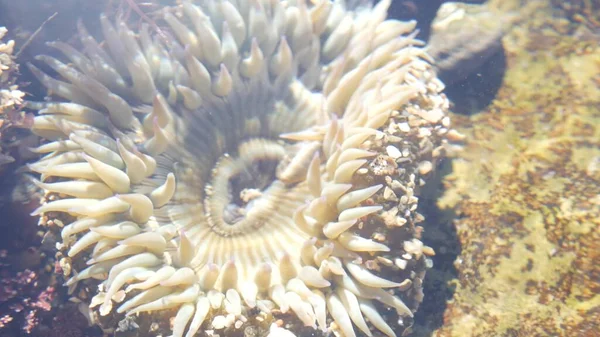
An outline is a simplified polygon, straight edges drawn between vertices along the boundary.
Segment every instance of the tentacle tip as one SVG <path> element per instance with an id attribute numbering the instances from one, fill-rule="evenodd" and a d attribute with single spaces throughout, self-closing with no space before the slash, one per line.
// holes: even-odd
<path id="1" fill-rule="evenodd" d="M 111 310 L 110 305 L 102 304 L 100 307 L 99 312 L 101 316 L 107 316 L 109 314 Z"/>

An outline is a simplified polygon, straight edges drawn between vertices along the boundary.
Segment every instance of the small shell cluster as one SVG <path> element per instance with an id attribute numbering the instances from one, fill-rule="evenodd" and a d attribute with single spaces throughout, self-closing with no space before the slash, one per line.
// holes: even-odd
<path id="1" fill-rule="evenodd" d="M 10 156 L 2 145 L 4 132 L 10 127 L 17 114 L 16 110 L 22 102 L 24 94 L 22 91 L 18 90 L 18 86 L 14 82 L 16 64 L 13 60 L 13 56 L 15 41 L 11 40 L 6 42 L 2 41 L 8 31 L 5 27 L 0 26 L 0 173 L 2 170 L 2 166 L 12 162 L 15 160 Z"/>
<path id="2" fill-rule="evenodd" d="M 165 8 L 163 18 L 174 38 L 151 34 L 148 24 L 135 33 L 123 22 L 114 23 L 101 16 L 105 43 L 100 44 L 79 25 L 82 52 L 63 42 L 51 42 L 69 61 L 43 55 L 37 58 L 57 76 L 29 63 L 30 69 L 52 93 L 54 101 L 26 103 L 28 107 L 39 111 L 32 130 L 50 141 L 35 149 L 43 158 L 28 167 L 42 176 L 37 185 L 46 191 L 45 203 L 32 214 L 60 227 L 64 269 L 73 273 L 66 284 L 72 289 L 99 279 L 98 290 L 89 304 L 101 316 L 173 312 L 171 335 L 191 337 L 213 331 L 243 329 L 256 318 L 292 314 L 301 325 L 346 336 L 382 334 L 392 337 L 406 329 L 423 296 L 421 285 L 426 269 L 426 255 L 434 253 L 418 240 L 419 233 L 416 192 L 443 152 L 449 126 L 448 103 L 413 30 L 416 23 L 386 20 L 390 0 L 373 5 L 365 1 L 329 1 L 221 0 Z M 297 330 L 285 322 L 271 326 L 271 336 L 293 335 Z"/>
<path id="3" fill-rule="evenodd" d="M 8 32 L 7 28 L 0 25 L 0 83 L 4 83 L 8 82 L 9 78 L 8 77 L 10 72 L 14 69 L 15 65 L 13 61 L 13 53 L 15 44 L 14 40 L 10 40 L 7 42 L 2 41 Z"/>

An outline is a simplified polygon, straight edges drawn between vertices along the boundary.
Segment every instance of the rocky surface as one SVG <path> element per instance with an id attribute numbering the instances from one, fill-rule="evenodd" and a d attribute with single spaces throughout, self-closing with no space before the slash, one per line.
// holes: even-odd
<path id="1" fill-rule="evenodd" d="M 457 82 L 466 77 L 487 61 L 491 57 L 502 48 L 502 38 L 519 15 L 515 9 L 502 9 L 487 3 L 446 2 L 441 5 L 431 25 L 431 33 L 427 52 L 436 60 L 435 65 L 446 84 Z"/>
<path id="2" fill-rule="evenodd" d="M 432 331 L 421 331 L 416 335 L 451 336 L 596 336 L 600 327 L 600 215 L 600 30 L 595 12 L 588 1 L 552 7 L 546 2 L 510 1 L 516 6 L 535 6 L 532 14 L 521 20 L 503 38 L 508 68 L 502 86 L 492 104 L 482 112 L 471 117 L 454 116 L 455 127 L 467 136 L 465 148 L 452 163 L 452 173 L 444 178 L 445 191 L 438 203 L 439 208 L 456 211 L 454 223 L 461 250 L 454 263 L 458 277 L 447 284 L 455 289 L 443 315 L 443 325 Z"/>

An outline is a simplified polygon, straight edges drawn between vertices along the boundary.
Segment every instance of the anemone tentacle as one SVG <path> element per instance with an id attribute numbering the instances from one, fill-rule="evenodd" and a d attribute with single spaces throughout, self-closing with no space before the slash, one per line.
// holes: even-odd
<path id="1" fill-rule="evenodd" d="M 369 337 L 374 330 L 389 336 L 396 335 L 379 308 L 392 308 L 399 317 L 411 317 L 423 294 L 419 290 L 425 264 L 417 247 L 410 252 L 401 243 L 413 242 L 416 202 L 414 192 L 421 178 L 411 170 L 440 156 L 444 135 L 448 131 L 447 100 L 439 93 L 443 87 L 432 72 L 421 42 L 413 37 L 414 22 L 385 20 L 390 0 L 372 5 L 365 1 L 336 1 L 214 0 L 164 9 L 164 20 L 175 38 L 170 42 L 152 35 L 145 24 L 137 35 L 125 23 L 100 17 L 106 44 L 100 44 L 80 25 L 82 53 L 63 43 L 50 44 L 64 54 L 69 63 L 50 56 L 37 57 L 57 74 L 56 79 L 30 63 L 29 68 L 54 95 L 54 102 L 29 102 L 28 107 L 39 110 L 32 129 L 50 141 L 34 150 L 46 155 L 29 168 L 43 175 L 37 184 L 51 197 L 34 214 L 62 212 L 75 219 L 62 229 L 63 249 L 73 259 L 85 259 L 87 266 L 67 282 L 71 287 L 90 278 L 100 279 L 100 291 L 91 302 L 102 316 L 174 310 L 173 336 L 193 337 L 203 327 L 218 329 L 230 326 L 254 309 L 268 315 L 274 310 L 293 313 L 304 325 L 324 330 L 331 329 L 344 336 L 355 336 L 357 329 Z M 403 233 L 400 244 L 387 239 L 382 233 Z M 399 230 L 407 220 L 412 225 Z M 404 266 L 411 262 L 412 274 Z"/>

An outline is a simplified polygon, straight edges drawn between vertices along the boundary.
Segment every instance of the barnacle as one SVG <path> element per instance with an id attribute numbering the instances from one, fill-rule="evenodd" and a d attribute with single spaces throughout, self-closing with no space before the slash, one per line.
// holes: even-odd
<path id="1" fill-rule="evenodd" d="M 68 214 L 75 219 L 62 229 L 62 247 L 71 259 L 84 259 L 88 265 L 67 281 L 69 287 L 92 278 L 101 280 L 98 293 L 91 301 L 101 315 L 144 313 L 174 309 L 173 336 L 193 336 L 205 329 L 232 328 L 255 313 L 292 312 L 304 325 L 353 337 L 358 329 L 370 337 L 375 329 L 389 336 L 396 336 L 380 309 L 391 308 L 401 317 L 411 317 L 422 297 L 420 286 L 425 267 L 420 241 L 415 238 L 416 204 L 415 189 L 441 151 L 440 145 L 448 129 L 447 100 L 438 93 L 442 89 L 413 33 L 415 23 L 385 20 L 390 0 L 373 5 L 364 1 L 228 1 L 184 2 L 181 6 L 164 10 L 164 20 L 175 37 L 172 42 L 152 35 L 145 24 L 137 35 L 123 22 L 112 23 L 105 15 L 100 18 L 106 43 L 102 46 L 79 25 L 83 53 L 62 42 L 50 43 L 67 57 L 69 64 L 50 56 L 37 57 L 59 76 L 53 77 L 31 64 L 30 69 L 58 100 L 51 102 L 29 102 L 27 107 L 39 110 L 33 130 L 51 141 L 34 150 L 45 156 L 29 167 L 42 175 L 38 185 L 47 191 L 47 202 L 33 214 Z"/>

